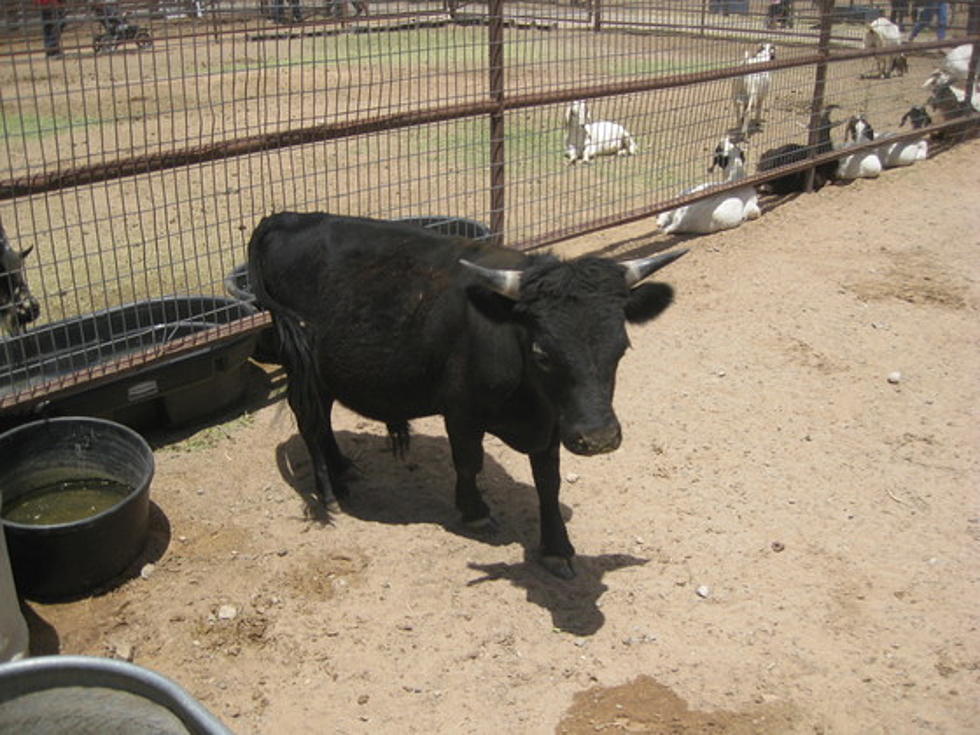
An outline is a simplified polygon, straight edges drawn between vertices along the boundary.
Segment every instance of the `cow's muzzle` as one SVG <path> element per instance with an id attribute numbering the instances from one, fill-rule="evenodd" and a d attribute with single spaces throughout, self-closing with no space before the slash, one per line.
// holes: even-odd
<path id="1" fill-rule="evenodd" d="M 564 438 L 563 442 L 567 449 L 575 454 L 587 456 L 612 452 L 620 446 L 622 438 L 621 429 L 617 421 L 601 428 L 587 431 L 573 432 Z"/>

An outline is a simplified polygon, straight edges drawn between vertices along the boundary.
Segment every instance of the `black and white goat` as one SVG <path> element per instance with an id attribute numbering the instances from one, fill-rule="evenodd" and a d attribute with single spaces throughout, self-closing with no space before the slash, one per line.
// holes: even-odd
<path id="1" fill-rule="evenodd" d="M 914 139 L 898 141 L 891 141 L 887 140 L 895 134 L 887 132 L 878 136 L 877 140 L 884 142 L 877 150 L 878 155 L 883 167 L 890 168 L 911 165 L 918 161 L 927 159 L 928 153 L 928 141 L 925 136 Z M 907 121 L 913 129 L 919 129 L 932 123 L 932 118 L 923 106 L 913 106 L 901 118 L 899 127 L 903 127 Z"/>
<path id="2" fill-rule="evenodd" d="M 771 85 L 771 74 L 767 71 L 748 73 L 733 79 L 732 94 L 736 118 L 736 129 L 744 140 L 749 134 L 750 128 L 755 131 L 761 127 L 763 105 L 769 93 Z M 746 52 L 743 64 L 747 66 L 774 60 L 776 56 L 775 46 L 770 43 L 762 43 L 753 56 Z"/>
<path id="3" fill-rule="evenodd" d="M 705 234 L 736 227 L 745 221 L 758 218 L 762 213 L 758 205 L 758 195 L 754 186 L 746 185 L 658 215 L 657 224 L 664 233 L 694 233 Z M 725 182 L 729 184 L 745 177 L 745 156 L 739 145 L 732 140 L 730 136 L 726 136 L 715 149 L 712 164 L 707 171 L 712 172 L 716 166 L 722 169 L 726 175 Z M 691 194 L 718 186 L 712 182 L 707 182 L 686 190 L 682 194 Z"/>
<path id="4" fill-rule="evenodd" d="M 757 168 L 759 172 L 771 171 L 781 167 L 805 161 L 810 157 L 810 146 L 793 143 L 767 150 L 761 155 Z M 806 186 L 806 170 L 784 175 L 771 180 L 762 185 L 769 192 L 781 195 L 804 191 Z M 817 123 L 817 141 L 813 149 L 813 156 L 831 152 L 833 147 L 830 131 L 837 123 L 831 122 L 831 111 L 838 106 L 833 104 L 825 107 Z M 816 165 L 813 182 L 813 190 L 818 190 L 823 186 L 836 178 L 837 160 Z"/>
<path id="5" fill-rule="evenodd" d="M 836 178 L 844 180 L 850 180 L 858 178 L 874 178 L 880 175 L 883 168 L 877 149 L 872 148 L 839 158 Z M 845 130 L 844 139 L 841 150 L 854 146 L 873 141 L 875 137 L 874 130 L 863 114 L 849 117 Z"/>
<path id="6" fill-rule="evenodd" d="M 892 48 L 899 49 L 902 43 L 902 36 L 898 25 L 884 17 L 880 17 L 869 23 L 865 32 L 863 45 L 865 49 Z M 903 74 L 908 72 L 908 61 L 904 53 L 897 51 L 891 54 L 876 56 L 877 76 L 881 78 L 889 78 L 894 71 Z"/>
<path id="7" fill-rule="evenodd" d="M 21 333 L 24 327 L 39 316 L 41 310 L 37 301 L 31 294 L 26 281 L 23 276 L 23 260 L 32 252 L 33 246 L 18 252 L 12 248 L 1 223 L 0 226 L 0 329 L 14 335 Z"/>
<path id="8" fill-rule="evenodd" d="M 620 124 L 608 121 L 592 121 L 585 102 L 581 100 L 571 102 L 565 113 L 565 154 L 570 165 L 580 161 L 587 164 L 595 157 L 601 155 L 635 155 L 638 147 L 631 134 Z"/>

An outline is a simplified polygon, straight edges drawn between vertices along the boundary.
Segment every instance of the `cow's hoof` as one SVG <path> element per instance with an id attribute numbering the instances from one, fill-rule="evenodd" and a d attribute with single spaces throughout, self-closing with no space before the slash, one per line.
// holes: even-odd
<path id="1" fill-rule="evenodd" d="M 571 560 L 565 557 L 550 555 L 543 555 L 540 560 L 541 564 L 552 574 L 564 580 L 572 580 L 576 575 Z"/>
<path id="2" fill-rule="evenodd" d="M 464 520 L 463 524 L 468 530 L 489 534 L 496 533 L 499 529 L 499 525 L 490 514 L 481 518 L 470 520 Z"/>

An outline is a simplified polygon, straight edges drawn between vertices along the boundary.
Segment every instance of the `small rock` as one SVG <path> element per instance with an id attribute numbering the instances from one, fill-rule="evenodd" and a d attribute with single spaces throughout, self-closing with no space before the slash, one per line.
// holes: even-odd
<path id="1" fill-rule="evenodd" d="M 718 369 L 716 372 L 717 377 L 725 377 L 727 373 L 724 369 Z"/>
<path id="2" fill-rule="evenodd" d="M 113 642 L 107 646 L 109 649 L 110 656 L 113 658 L 130 662 L 134 661 L 135 650 L 133 646 L 124 642 Z"/>
<path id="3" fill-rule="evenodd" d="M 223 620 L 231 620 L 235 618 L 238 612 L 236 607 L 232 605 L 223 605 L 219 607 L 217 615 L 218 619 Z"/>
<path id="4" fill-rule="evenodd" d="M 708 598 L 711 594 L 711 588 L 706 585 L 700 585 L 696 590 L 696 594 L 700 597 L 704 599 Z"/>
<path id="5" fill-rule="evenodd" d="M 146 563 L 141 569 L 140 574 L 141 578 L 145 579 L 149 579 L 155 570 L 155 565 L 151 563 Z"/>
<path id="6" fill-rule="evenodd" d="M 887 375 L 887 381 L 891 384 L 897 384 L 901 382 L 902 376 L 901 372 L 897 371 L 893 371 Z"/>
<path id="7" fill-rule="evenodd" d="M 565 479 L 569 484 L 573 484 L 577 482 L 581 477 L 576 473 L 568 473 Z"/>
<path id="8" fill-rule="evenodd" d="M 774 541 L 771 545 L 772 551 L 778 553 L 784 551 L 785 547 L 783 543 L 778 541 Z"/>
<path id="9" fill-rule="evenodd" d="M 369 701 L 370 697 L 366 694 L 361 694 L 357 699 L 357 705 L 366 705 Z"/>

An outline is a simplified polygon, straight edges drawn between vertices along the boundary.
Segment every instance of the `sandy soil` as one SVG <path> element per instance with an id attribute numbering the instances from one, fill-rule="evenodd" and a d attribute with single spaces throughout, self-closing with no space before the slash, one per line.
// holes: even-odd
<path id="1" fill-rule="evenodd" d="M 473 536 L 460 528 L 452 505 L 450 453 L 439 420 L 418 421 L 408 461 L 396 461 L 387 450 L 382 427 L 337 409 L 339 440 L 364 472 L 342 514 L 325 526 L 305 518 L 301 493 L 311 490 L 309 465 L 281 395 L 282 374 L 255 368 L 250 410 L 182 436 L 157 436 L 153 537 L 127 582 L 99 596 L 60 605 L 27 604 L 36 651 L 128 657 L 181 683 L 238 733 L 620 733 L 969 733 L 980 716 L 978 438 L 978 187 L 978 140 L 906 169 L 788 201 L 738 230 L 686 241 L 693 251 L 663 274 L 677 288 L 677 302 L 658 322 L 632 330 L 633 348 L 621 365 L 616 405 L 626 433 L 623 448 L 610 456 L 583 458 L 563 454 L 563 502 L 578 555 L 576 580 L 563 583 L 535 565 L 536 505 L 527 460 L 489 439 L 483 487 L 501 527 L 494 537 Z M 668 243 L 639 225 L 568 243 L 560 253 L 596 251 L 620 257 L 648 253 Z"/>

